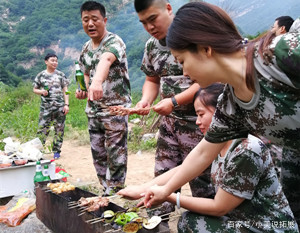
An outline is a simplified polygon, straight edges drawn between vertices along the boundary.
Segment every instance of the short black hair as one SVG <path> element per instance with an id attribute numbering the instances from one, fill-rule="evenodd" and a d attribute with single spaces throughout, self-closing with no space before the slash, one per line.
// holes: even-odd
<path id="1" fill-rule="evenodd" d="M 52 53 L 48 53 L 45 57 L 44 59 L 46 62 L 49 58 L 54 57 L 58 58 L 56 54 Z"/>
<path id="2" fill-rule="evenodd" d="M 87 1 L 85 2 L 81 5 L 80 12 L 82 16 L 82 12 L 85 11 L 99 10 L 99 11 L 103 18 L 107 17 L 106 16 L 106 12 L 105 8 L 101 3 L 94 1 Z"/>
<path id="3" fill-rule="evenodd" d="M 277 18 L 276 17 L 275 21 L 278 21 L 278 26 L 280 27 L 285 26 L 286 33 L 287 32 L 289 32 L 289 30 L 294 21 L 294 19 L 289 16 L 281 16 Z"/>
<path id="4" fill-rule="evenodd" d="M 165 3 L 170 2 L 167 0 L 135 0 L 134 2 L 134 6 L 137 13 L 138 13 L 149 8 L 151 6 L 156 2 Z"/>

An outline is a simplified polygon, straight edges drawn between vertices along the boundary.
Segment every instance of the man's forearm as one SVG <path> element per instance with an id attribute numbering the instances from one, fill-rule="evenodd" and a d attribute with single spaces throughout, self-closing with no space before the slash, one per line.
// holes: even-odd
<path id="1" fill-rule="evenodd" d="M 105 81 L 108 76 L 109 72 L 109 69 L 111 65 L 111 62 L 110 62 L 105 59 L 102 60 L 101 59 L 97 66 L 95 74 L 92 82 L 94 82 L 100 85 Z"/>
<path id="2" fill-rule="evenodd" d="M 68 89 L 68 87 L 64 87 L 63 89 L 64 95 L 64 101 L 65 105 L 69 105 L 69 95 L 66 94 L 66 92 Z"/>
<path id="3" fill-rule="evenodd" d="M 43 95 L 44 90 L 42 90 L 34 88 L 33 91 L 34 93 L 39 95 Z"/>
<path id="4" fill-rule="evenodd" d="M 141 100 L 150 104 L 151 105 L 155 100 L 156 99 L 159 92 L 159 82 L 156 81 L 155 78 L 147 76 L 145 82 L 143 86 L 142 93 L 142 98 Z"/>
<path id="5" fill-rule="evenodd" d="M 195 93 L 199 90 L 200 86 L 199 84 L 195 83 L 194 84 L 189 87 L 189 88 L 182 92 L 176 95 L 175 98 L 178 104 L 179 105 L 183 105 L 188 104 L 193 102 L 193 100 Z"/>

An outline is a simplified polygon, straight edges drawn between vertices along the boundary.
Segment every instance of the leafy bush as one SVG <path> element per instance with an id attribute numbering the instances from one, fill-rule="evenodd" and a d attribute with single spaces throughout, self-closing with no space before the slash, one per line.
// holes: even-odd
<path id="1" fill-rule="evenodd" d="M 157 141 L 156 138 L 153 138 L 146 141 L 142 140 L 142 136 L 146 133 L 147 133 L 147 129 L 139 126 L 134 126 L 129 134 L 128 141 L 128 147 L 129 151 L 131 151 L 135 153 L 139 151 L 139 150 L 144 151 L 150 151 L 156 148 Z"/>
<path id="2" fill-rule="evenodd" d="M 141 120 L 141 122 L 136 125 L 132 126 L 128 136 L 128 149 L 133 152 L 135 153 L 140 150 L 145 151 L 152 150 L 156 148 L 157 139 L 153 138 L 146 141 L 142 140 L 143 135 L 147 133 L 155 133 L 157 130 L 157 128 L 152 129 L 152 127 L 156 120 L 158 120 L 158 114 L 151 110 L 149 114 L 145 116 L 142 116 L 134 114 L 135 115 L 130 115 L 129 120 L 129 122 L 137 118 Z M 143 94 L 137 91 L 133 91 L 132 94 L 132 104 L 133 108 L 140 100 L 142 95 Z M 159 101 L 158 97 L 154 103 L 155 104 Z"/>

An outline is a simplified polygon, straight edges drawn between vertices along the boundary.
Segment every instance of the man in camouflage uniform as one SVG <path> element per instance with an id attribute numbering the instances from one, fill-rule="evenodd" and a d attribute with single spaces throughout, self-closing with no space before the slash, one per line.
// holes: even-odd
<path id="1" fill-rule="evenodd" d="M 277 18 L 276 18 L 271 30 L 276 36 L 284 34 L 288 32 L 294 21 L 290 16 L 281 16 Z"/>
<path id="2" fill-rule="evenodd" d="M 39 73 L 36 77 L 33 84 L 33 92 L 36 94 L 41 95 L 41 102 L 38 131 L 37 133 L 43 144 L 44 144 L 48 135 L 51 124 L 53 124 L 55 130 L 55 134 L 53 144 L 54 159 L 58 159 L 60 157 L 61 147 L 63 142 L 64 128 L 66 115 L 69 111 L 69 98 L 66 94 L 69 82 L 65 74 L 55 69 L 58 66 L 57 57 L 55 54 L 47 54 L 45 58 L 47 69 Z"/>
<path id="3" fill-rule="evenodd" d="M 298 227 L 278 179 L 276 173 L 269 151 L 265 145 L 257 138 L 249 134 L 248 138 L 233 140 L 224 157 L 218 156 L 214 161 L 212 165 L 211 174 L 216 191 L 224 190 L 227 194 L 235 196 L 243 199 L 242 203 L 222 217 L 215 216 L 203 215 L 191 212 L 185 212 L 179 221 L 178 228 L 178 233 L 194 232 L 214 232 L 218 233 L 229 232 L 235 233 L 240 232 L 298 232 Z M 207 212 L 213 211 L 217 207 L 217 203 L 211 210 L 204 207 Z M 217 193 L 216 195 L 220 200 L 222 194 Z M 203 204 L 206 201 L 202 199 Z"/>
<path id="4" fill-rule="evenodd" d="M 199 85 L 190 80 L 190 78 L 183 75 L 182 67 L 175 59 L 166 45 L 165 39 L 168 28 L 174 17 L 170 3 L 165 0 L 135 0 L 135 6 L 138 16 L 146 31 L 152 36 L 147 42 L 145 46 L 144 56 L 141 69 L 146 75 L 146 79 L 143 88 L 143 95 L 137 106 L 143 108 L 148 107 L 154 102 L 160 90 L 161 100 L 153 109 L 159 114 L 163 115 L 160 125 L 155 161 L 155 177 L 181 164 L 190 151 L 199 143 L 203 136 L 199 128 L 195 125 L 196 117 L 195 111 L 192 103 L 195 92 L 199 89 Z M 214 194 L 210 181 L 210 168 L 208 168 L 203 175 L 190 182 L 191 191 L 194 196 L 210 197 Z M 165 202 L 160 210 L 154 211 L 152 214 L 158 215 L 167 212 L 171 212 L 175 207 L 169 203 Z M 144 115 L 150 112 L 145 110 Z"/>
<path id="5" fill-rule="evenodd" d="M 127 61 L 125 50 L 126 46 L 120 37 L 106 30 L 106 24 L 107 20 L 104 6 L 98 2 L 92 1 L 87 1 L 81 7 L 81 14 L 83 27 L 88 36 L 91 38 L 83 47 L 79 61 L 82 70 L 84 74 L 88 92 L 76 91 L 76 97 L 80 99 L 88 97 L 88 103 L 86 109 L 86 113 L 88 117 L 88 126 L 90 135 L 91 149 L 95 168 L 100 182 L 104 189 L 104 195 L 110 195 L 123 187 L 125 182 L 127 167 L 127 145 L 128 123 L 128 116 L 112 116 L 109 114 L 108 107 L 121 105 L 125 107 L 129 107 L 131 103 L 130 90 Z"/>

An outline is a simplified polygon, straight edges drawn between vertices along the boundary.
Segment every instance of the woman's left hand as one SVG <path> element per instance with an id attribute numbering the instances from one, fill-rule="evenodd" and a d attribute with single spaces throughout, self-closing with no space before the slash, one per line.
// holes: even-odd
<path id="1" fill-rule="evenodd" d="M 166 186 L 159 186 L 155 185 L 155 186 L 150 187 L 145 194 L 144 205 L 148 208 L 152 207 L 150 206 L 155 206 L 160 204 L 164 202 L 170 194 L 168 193 L 166 188 L 164 187 Z"/>

